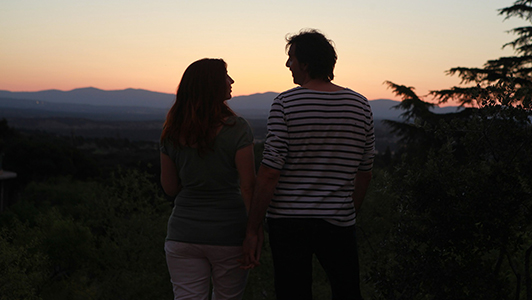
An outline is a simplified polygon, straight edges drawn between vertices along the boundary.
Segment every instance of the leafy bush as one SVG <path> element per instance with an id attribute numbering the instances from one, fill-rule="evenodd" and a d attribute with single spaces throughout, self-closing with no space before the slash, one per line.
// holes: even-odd
<path id="1" fill-rule="evenodd" d="M 160 190 L 147 174 L 133 169 L 116 173 L 107 184 L 76 181 L 70 178 L 56 178 L 40 183 L 33 183 L 27 186 L 18 202 L 1 216 L 0 252 L 1 276 L 0 299 L 171 299 L 172 293 L 163 248 L 166 231 L 166 223 L 172 206 L 161 194 Z"/>

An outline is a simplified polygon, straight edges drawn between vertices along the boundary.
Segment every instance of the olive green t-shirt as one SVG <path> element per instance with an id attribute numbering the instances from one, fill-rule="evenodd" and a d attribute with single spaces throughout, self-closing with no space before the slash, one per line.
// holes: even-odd
<path id="1" fill-rule="evenodd" d="M 243 118 L 237 116 L 228 118 L 227 123 L 220 131 L 214 141 L 214 151 L 210 151 L 200 156 L 195 148 L 185 147 L 174 148 L 171 142 L 167 140 L 162 143 L 161 152 L 167 154 L 175 162 L 182 185 L 182 189 L 176 197 L 173 210 L 168 222 L 167 240 L 171 240 L 190 243 L 217 245 L 241 245 L 245 234 L 247 219 L 247 214 L 240 190 L 239 176 L 235 163 L 235 155 L 238 150 L 253 143 L 253 135 L 250 126 Z"/>

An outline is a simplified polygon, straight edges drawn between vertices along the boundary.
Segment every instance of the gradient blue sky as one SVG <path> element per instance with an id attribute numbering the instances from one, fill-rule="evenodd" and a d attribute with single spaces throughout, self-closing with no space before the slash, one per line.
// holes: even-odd
<path id="1" fill-rule="evenodd" d="M 335 42 L 339 58 L 337 63 L 335 82 L 364 94 L 371 100 L 381 98 L 396 99 L 383 83 L 387 80 L 414 87 L 420 95 L 459 84 L 459 78 L 445 75 L 445 71 L 456 66 L 481 67 L 487 60 L 513 54 L 511 49 L 501 50 L 502 45 L 514 39 L 506 31 L 526 23 L 516 19 L 504 21 L 497 10 L 512 5 L 514 1 L 492 0 L 392 0 L 370 1 L 350 0 L 312 1 L 196 0 L 192 1 L 148 0 L 3 0 L 0 5 L 0 90 L 33 91 L 51 89 L 68 90 L 89 86 L 107 90 L 136 88 L 168 93 L 174 93 L 183 71 L 191 62 L 204 57 L 219 57 L 227 61 L 230 75 L 234 78 L 233 95 L 238 96 L 271 91 L 280 92 L 293 86 L 291 75 L 285 66 L 285 34 L 298 32 L 301 28 L 317 28 Z"/>

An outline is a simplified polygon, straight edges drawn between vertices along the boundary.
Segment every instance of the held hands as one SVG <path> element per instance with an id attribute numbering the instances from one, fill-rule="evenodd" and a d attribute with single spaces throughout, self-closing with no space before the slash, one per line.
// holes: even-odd
<path id="1" fill-rule="evenodd" d="M 262 247 L 264 239 L 264 235 L 263 226 L 261 225 L 256 232 L 251 231 L 247 231 L 245 239 L 243 243 L 243 258 L 244 259 L 240 260 L 241 264 L 241 269 L 251 269 L 255 267 L 260 265 L 260 259 Z"/>

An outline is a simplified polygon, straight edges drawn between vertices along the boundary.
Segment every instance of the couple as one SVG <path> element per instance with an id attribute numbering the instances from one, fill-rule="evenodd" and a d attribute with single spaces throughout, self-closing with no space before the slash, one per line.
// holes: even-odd
<path id="1" fill-rule="evenodd" d="M 175 103 L 168 113 L 161 138 L 161 181 L 164 191 L 175 198 L 175 205 L 169 220 L 165 248 L 175 299 L 208 299 L 209 285 L 212 279 L 212 299 L 243 299 L 248 269 L 258 266 L 263 238 L 263 219 L 267 217 L 269 237 L 274 264 L 274 280 L 277 299 L 312 299 L 311 257 L 315 254 L 329 278 L 333 299 L 360 299 L 358 260 L 355 233 L 355 217 L 360 208 L 371 178 L 374 150 L 373 120 L 368 100 L 360 94 L 331 82 L 337 57 L 332 42 L 316 30 L 306 30 L 287 38 L 288 59 L 286 63 L 298 87 L 281 93 L 274 99 L 268 120 L 268 131 L 262 160 L 257 176 L 255 172 L 252 130 L 247 122 L 233 113 L 224 101 L 230 99 L 233 80 L 227 73 L 225 61 L 218 59 L 203 59 L 191 64 L 184 73 L 177 92 Z"/>

